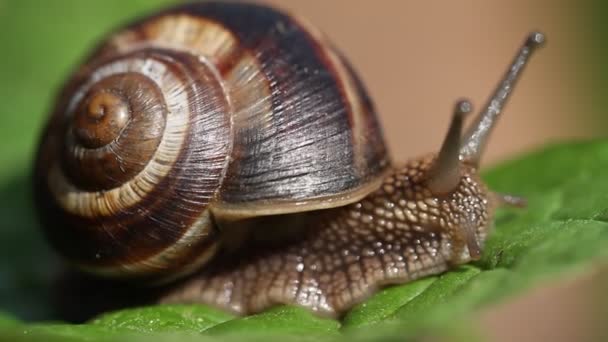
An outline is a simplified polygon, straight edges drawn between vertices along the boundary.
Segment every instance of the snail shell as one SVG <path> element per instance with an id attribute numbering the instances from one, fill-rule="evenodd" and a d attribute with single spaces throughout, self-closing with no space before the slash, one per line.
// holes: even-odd
<path id="1" fill-rule="evenodd" d="M 139 21 L 109 36 L 66 84 L 42 137 L 36 168 L 37 201 L 48 237 L 57 250 L 79 267 L 101 275 L 121 277 L 173 277 L 199 267 L 214 255 L 219 242 L 216 222 L 233 218 L 297 212 L 339 206 L 353 202 L 377 188 L 390 164 L 380 128 L 372 104 L 361 82 L 338 51 L 317 31 L 300 20 L 266 7 L 246 4 L 209 2 L 183 5 Z"/>

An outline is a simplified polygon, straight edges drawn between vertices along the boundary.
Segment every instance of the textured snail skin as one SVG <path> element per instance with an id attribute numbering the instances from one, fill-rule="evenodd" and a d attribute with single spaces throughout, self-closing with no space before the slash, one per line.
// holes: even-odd
<path id="1" fill-rule="evenodd" d="M 436 196 L 426 186 L 433 157 L 426 157 L 410 162 L 387 177 L 379 189 L 360 201 L 345 207 L 326 210 L 310 220 L 303 236 L 295 243 L 246 251 L 229 261 L 221 260 L 167 293 L 162 300 L 167 303 L 198 302 L 209 304 L 240 314 L 255 313 L 279 304 L 293 304 L 305 307 L 324 316 L 338 316 L 382 286 L 410 281 L 428 275 L 440 273 L 455 265 L 468 262 L 478 257 L 479 250 L 469 251 L 466 239 L 470 232 L 463 231 L 468 227 L 473 227 L 475 241 L 469 245 L 481 248 L 490 229 L 491 219 L 496 203 L 479 178 L 475 168 L 464 165 L 459 185 L 449 194 Z"/>

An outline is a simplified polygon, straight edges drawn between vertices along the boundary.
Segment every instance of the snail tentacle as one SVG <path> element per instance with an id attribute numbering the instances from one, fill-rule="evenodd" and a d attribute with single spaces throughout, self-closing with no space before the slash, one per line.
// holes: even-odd
<path id="1" fill-rule="evenodd" d="M 533 52 L 545 42 L 545 35 L 539 32 L 532 32 L 526 39 L 503 78 L 483 109 L 469 128 L 462 139 L 461 154 L 463 160 L 467 160 L 474 165 L 479 165 L 484 149 L 488 142 L 489 137 L 503 109 L 514 89 L 519 79 Z"/>
<path id="2" fill-rule="evenodd" d="M 450 126 L 440 150 L 437 160 L 429 177 L 428 185 L 431 191 L 436 194 L 448 193 L 454 189 L 460 181 L 461 176 L 460 163 L 460 158 L 459 149 L 463 123 L 465 115 L 471 111 L 471 103 L 466 100 L 461 100 L 456 103 L 452 119 Z"/>

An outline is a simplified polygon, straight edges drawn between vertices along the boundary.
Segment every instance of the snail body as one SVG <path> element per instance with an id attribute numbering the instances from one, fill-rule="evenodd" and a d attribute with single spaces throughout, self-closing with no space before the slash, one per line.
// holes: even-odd
<path id="1" fill-rule="evenodd" d="M 168 283 L 188 275 L 159 300 L 167 302 L 203 302 L 245 315 L 282 303 L 300 305 L 325 315 L 338 315 L 383 285 L 408 281 L 478 258 L 491 225 L 494 207 L 502 203 L 521 204 L 517 198 L 495 194 L 484 186 L 477 173 L 481 153 L 493 125 L 531 51 L 544 37 L 534 33 L 527 41 L 493 99 L 497 102 L 483 112 L 465 135 L 461 134 L 463 116 L 471 110 L 467 101 L 458 102 L 452 124 L 440 153 L 417 159 L 396 168 L 390 160 L 371 99 L 349 62 L 320 32 L 302 20 L 271 8 L 254 4 L 205 2 L 177 6 L 140 20 L 116 32 L 106 39 L 71 77 L 64 88 L 44 132 L 35 167 L 36 204 L 49 242 L 72 264 L 89 273 L 143 283 Z"/>

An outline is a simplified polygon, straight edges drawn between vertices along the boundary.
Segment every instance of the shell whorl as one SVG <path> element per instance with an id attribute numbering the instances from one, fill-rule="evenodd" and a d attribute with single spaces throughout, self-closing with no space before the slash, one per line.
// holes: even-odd
<path id="1" fill-rule="evenodd" d="M 302 211 L 341 205 L 355 201 L 378 187 L 390 163 L 374 110 L 363 86 L 346 61 L 320 34 L 294 18 L 270 8 L 256 5 L 208 2 L 178 6 L 134 23 L 110 36 L 78 70 L 64 88 L 44 133 L 36 165 L 37 202 L 48 238 L 63 255 L 85 270 L 108 276 L 155 277 L 170 278 L 189 272 L 208 260 L 219 246 L 218 230 L 214 224 L 216 216 L 252 216 Z"/>
<path id="2" fill-rule="evenodd" d="M 42 166 L 48 174 L 48 197 L 44 204 L 55 208 L 43 211 L 51 215 L 50 222 L 56 222 L 50 237 L 67 257 L 86 269 L 108 275 L 128 273 L 132 275 L 186 271 L 179 268 L 194 267 L 193 259 L 203 261 L 211 256 L 216 243 L 208 206 L 220 185 L 229 159 L 231 147 L 230 107 L 220 81 L 212 68 L 191 54 L 174 50 L 166 50 L 150 47 L 91 62 L 93 72 L 79 73 L 68 87 L 73 87 L 69 99 L 59 104 L 54 119 L 41 152 L 49 158 Z"/>

